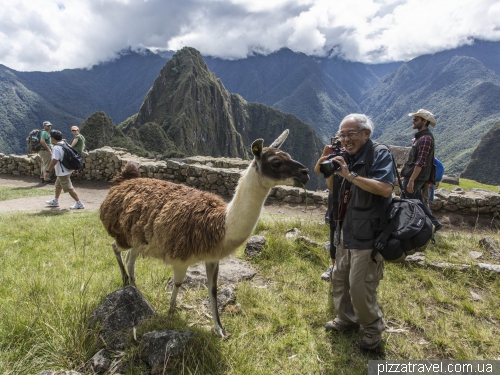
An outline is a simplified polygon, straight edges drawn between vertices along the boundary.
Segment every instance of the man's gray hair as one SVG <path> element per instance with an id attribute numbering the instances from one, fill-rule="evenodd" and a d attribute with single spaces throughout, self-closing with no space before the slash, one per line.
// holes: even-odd
<path id="1" fill-rule="evenodd" d="M 368 129 L 372 134 L 374 129 L 374 125 L 371 119 L 367 116 L 363 114 L 359 114 L 353 113 L 355 114 L 350 114 L 344 117 L 339 126 L 339 130 L 343 123 L 349 120 L 354 119 L 358 124 L 361 129 Z"/>

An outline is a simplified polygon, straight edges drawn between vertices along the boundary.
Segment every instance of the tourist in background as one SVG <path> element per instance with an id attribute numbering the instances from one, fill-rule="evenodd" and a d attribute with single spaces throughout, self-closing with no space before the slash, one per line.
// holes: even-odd
<path id="1" fill-rule="evenodd" d="M 43 121 L 43 129 L 40 133 L 40 140 L 41 148 L 38 152 L 41 158 L 41 163 L 40 178 L 42 183 L 52 182 L 50 175 L 46 176 L 46 172 L 51 160 L 51 156 L 52 146 L 51 138 L 49 132 L 51 131 L 52 125 L 49 121 Z"/>
<path id="2" fill-rule="evenodd" d="M 435 170 L 435 181 L 434 183 L 430 185 L 430 189 L 429 200 L 432 201 L 434 200 L 434 192 L 437 187 L 439 187 L 439 183 L 442 181 L 444 174 L 444 169 L 445 171 L 444 164 L 436 157 L 434 158 Z"/>
<path id="3" fill-rule="evenodd" d="M 85 148 L 85 140 L 84 136 L 80 134 L 78 126 L 73 126 L 72 125 L 71 130 L 73 134 L 73 139 L 71 143 L 71 146 L 81 155 L 83 152 Z"/>
<path id="4" fill-rule="evenodd" d="M 418 199 L 424 203 L 425 207 L 427 207 L 421 193 L 422 187 L 430 181 L 433 168 L 434 159 L 435 141 L 432 133 L 428 127 L 437 125 L 432 113 L 424 109 L 419 109 L 417 112 L 408 114 L 413 117 L 413 129 L 417 130 L 409 156 L 402 169 L 401 174 L 404 179 L 402 189 L 406 198 L 413 199 Z M 428 209 L 426 213 L 432 221 L 435 231 L 442 229 L 442 224 L 435 218 Z"/>
<path id="5" fill-rule="evenodd" d="M 75 125 L 71 127 L 71 130 L 73 134 L 73 139 L 71 143 L 71 145 L 81 156 L 85 148 L 85 140 L 84 136 L 80 134 L 79 129 L 79 127 Z M 74 170 L 72 174 L 75 178 L 79 174 L 80 170 Z"/>
<path id="6" fill-rule="evenodd" d="M 73 171 L 63 167 L 61 162 L 64 156 L 64 151 L 62 144 L 64 143 L 61 132 L 57 130 L 51 130 L 50 134 L 53 145 L 52 152 L 51 160 L 46 175 L 52 170 L 55 170 L 56 177 L 55 188 L 55 198 L 45 203 L 51 207 L 59 207 L 59 202 L 58 200 L 62 191 L 67 192 L 75 200 L 75 204 L 69 208 L 72 209 L 83 209 L 85 208 L 84 204 L 80 201 L 77 193 L 72 184 L 70 176 Z"/>

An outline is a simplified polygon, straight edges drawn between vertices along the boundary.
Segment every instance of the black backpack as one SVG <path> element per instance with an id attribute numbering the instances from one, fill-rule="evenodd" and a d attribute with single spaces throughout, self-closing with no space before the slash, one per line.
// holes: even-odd
<path id="1" fill-rule="evenodd" d="M 404 199 L 397 197 L 392 199 L 387 210 L 387 224 L 385 228 L 375 241 L 375 246 L 372 255 L 373 258 L 378 251 L 386 261 L 395 262 L 403 262 L 407 255 L 411 255 L 417 252 L 421 252 L 425 250 L 430 241 L 433 241 L 433 227 L 431 221 L 422 208 L 423 203 L 417 199 Z"/>
<path id="2" fill-rule="evenodd" d="M 78 170 L 82 168 L 84 164 L 82 156 L 78 153 L 75 149 L 65 142 L 64 142 L 60 145 L 64 151 L 63 159 L 60 161 L 63 171 L 65 166 L 69 170 Z"/>
<path id="3" fill-rule="evenodd" d="M 41 150 L 42 146 L 40 142 L 40 135 L 42 130 L 38 129 L 35 129 L 31 131 L 26 139 L 28 154 L 31 154 L 37 152 Z"/>
<path id="4" fill-rule="evenodd" d="M 393 262 L 402 262 L 407 256 L 415 253 L 424 251 L 429 243 L 434 242 L 432 222 L 425 212 L 423 207 L 424 203 L 417 199 L 406 199 L 402 190 L 402 197 L 393 197 L 386 210 L 385 221 L 381 224 L 382 232 L 376 239 L 374 248 L 372 252 L 372 259 L 374 259 L 376 254 L 380 253 L 386 261 Z M 399 184 L 402 186 L 401 180 L 397 168 L 396 172 Z M 393 165 L 396 166 L 393 157 Z"/>

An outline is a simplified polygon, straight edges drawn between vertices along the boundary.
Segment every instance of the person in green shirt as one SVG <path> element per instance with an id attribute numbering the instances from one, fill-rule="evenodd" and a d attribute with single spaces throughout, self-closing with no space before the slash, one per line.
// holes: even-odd
<path id="1" fill-rule="evenodd" d="M 46 172 L 51 160 L 51 156 L 52 144 L 50 134 L 49 134 L 52 128 L 52 124 L 48 121 L 43 121 L 43 128 L 45 129 L 40 132 L 40 143 L 42 147 L 38 152 L 41 158 L 41 169 L 40 174 L 41 182 L 44 183 L 51 182 L 51 179 L 45 179 L 45 172 Z"/>
<path id="2" fill-rule="evenodd" d="M 78 126 L 72 126 L 71 128 L 72 134 L 73 132 L 74 137 L 71 144 L 72 147 L 81 154 L 84 151 L 85 147 L 85 140 L 84 136 L 80 134 Z"/>

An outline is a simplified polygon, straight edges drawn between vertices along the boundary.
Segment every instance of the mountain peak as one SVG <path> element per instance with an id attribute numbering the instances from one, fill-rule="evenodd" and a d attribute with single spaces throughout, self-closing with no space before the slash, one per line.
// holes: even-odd
<path id="1" fill-rule="evenodd" d="M 231 109 L 230 95 L 214 74 L 210 72 L 202 56 L 196 49 L 189 47 L 184 47 L 173 56 L 171 60 L 167 62 L 154 82 L 143 103 L 134 122 L 133 127 L 144 133 L 146 124 L 153 124 L 157 126 L 156 131 L 176 145 L 179 151 L 187 155 L 204 155 L 238 157 L 246 158 L 248 155 L 240 135 L 235 131 Z"/>

